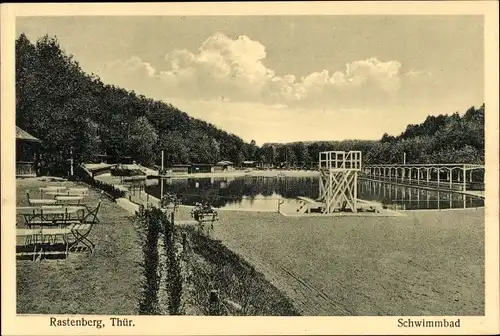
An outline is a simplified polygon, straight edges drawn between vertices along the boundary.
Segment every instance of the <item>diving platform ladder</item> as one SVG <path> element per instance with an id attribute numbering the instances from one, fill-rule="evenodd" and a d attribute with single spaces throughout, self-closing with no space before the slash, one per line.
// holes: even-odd
<path id="1" fill-rule="evenodd" d="M 319 167 L 320 175 L 319 196 L 318 201 L 324 203 L 323 213 L 328 214 L 339 211 L 346 211 L 357 212 L 357 186 L 358 172 L 361 171 L 361 160 L 362 158 L 361 151 L 350 151 L 348 152 L 338 151 L 319 152 Z"/>

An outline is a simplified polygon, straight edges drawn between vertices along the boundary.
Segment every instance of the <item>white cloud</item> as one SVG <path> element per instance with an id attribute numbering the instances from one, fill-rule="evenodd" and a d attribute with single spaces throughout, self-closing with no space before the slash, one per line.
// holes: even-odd
<path id="1" fill-rule="evenodd" d="M 285 104 L 289 106 L 316 107 L 332 105 L 346 107 L 357 107 L 372 106 L 380 103 L 387 104 L 400 89 L 402 84 L 401 76 L 416 77 L 426 73 L 421 71 L 409 71 L 405 75 L 400 74 L 401 63 L 395 60 L 382 61 L 374 57 L 364 60 L 359 60 L 346 64 L 344 71 L 324 69 L 299 78 L 292 74 L 277 75 L 273 70 L 266 67 L 263 62 L 267 55 L 265 46 L 245 36 L 232 39 L 221 33 L 216 33 L 203 42 L 198 51 L 174 50 L 165 56 L 165 63 L 161 70 L 155 69 L 148 63 L 134 57 L 126 61 L 114 62 L 104 69 L 105 77 L 116 83 L 157 97 L 202 100 L 219 99 L 223 96 L 226 101 L 255 102 L 267 104 Z"/>
<path id="2" fill-rule="evenodd" d="M 410 70 L 403 75 L 403 76 L 412 77 L 430 77 L 433 75 L 429 72 L 420 70 Z"/>

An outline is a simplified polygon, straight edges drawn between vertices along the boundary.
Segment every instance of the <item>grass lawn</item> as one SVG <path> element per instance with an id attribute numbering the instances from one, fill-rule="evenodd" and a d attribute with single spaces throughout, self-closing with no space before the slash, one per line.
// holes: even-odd
<path id="1" fill-rule="evenodd" d="M 302 315 L 484 315 L 484 209 L 408 212 L 408 217 L 377 217 L 293 218 L 271 213 L 220 211 L 220 221 L 215 224 L 214 236 L 249 262 L 279 289 L 289 297 Z M 187 209 L 181 209 L 180 219 L 187 217 Z"/>
<path id="2" fill-rule="evenodd" d="M 17 281 L 17 314 L 137 314 L 141 291 L 141 267 L 139 263 L 142 257 L 141 249 L 137 242 L 138 237 L 132 220 L 132 216 L 109 199 L 103 197 L 99 214 L 100 224 L 95 225 L 89 238 L 97 245 L 94 253 L 82 252 L 70 253 L 69 259 L 32 261 L 16 260 Z M 76 185 L 71 182 L 45 182 L 34 179 L 17 180 L 17 206 L 27 206 L 26 190 L 30 190 L 31 197 L 39 198 L 38 188 L 48 185 Z M 99 191 L 92 190 L 84 202 L 94 207 L 100 196 Z M 17 221 L 22 228 L 22 218 Z"/>

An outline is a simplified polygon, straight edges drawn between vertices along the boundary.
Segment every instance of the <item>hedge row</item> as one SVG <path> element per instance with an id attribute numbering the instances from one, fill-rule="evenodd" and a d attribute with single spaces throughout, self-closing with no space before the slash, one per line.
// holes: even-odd
<path id="1" fill-rule="evenodd" d="M 158 208 L 145 208 L 141 204 L 137 216 L 139 227 L 145 232 L 142 232 L 143 240 L 143 271 L 145 281 L 143 287 L 143 293 L 141 301 L 139 305 L 139 313 L 142 315 L 154 315 L 159 314 L 158 297 L 160 283 L 159 270 L 159 263 L 160 259 L 158 245 L 161 233 L 163 236 L 163 243 L 167 265 L 167 278 L 165 291 L 168 295 L 168 311 L 170 315 L 178 315 L 182 314 L 181 300 L 182 294 L 182 281 L 180 265 L 176 251 L 176 232 L 173 223 L 173 219 L 169 219 L 165 213 Z"/>
<path id="2" fill-rule="evenodd" d="M 143 275 L 145 280 L 143 286 L 143 292 L 139 306 L 139 315 L 157 315 L 159 310 L 158 307 L 159 276 L 158 272 L 159 260 L 158 243 L 161 227 L 161 222 L 159 221 L 159 217 L 154 210 L 145 209 L 141 204 L 137 217 L 140 227 L 145 232 L 142 232 L 143 240 L 143 260 L 142 264 L 143 268 Z"/>
<path id="3" fill-rule="evenodd" d="M 182 280 L 180 263 L 176 251 L 176 242 L 177 232 L 174 226 L 174 213 L 171 213 L 171 217 L 169 221 L 164 212 L 160 211 L 165 218 L 164 222 L 164 250 L 166 254 L 167 266 L 167 286 L 166 291 L 169 296 L 169 304 L 168 309 L 170 315 L 178 315 L 182 314 L 181 307 L 181 302 L 183 285 Z"/>

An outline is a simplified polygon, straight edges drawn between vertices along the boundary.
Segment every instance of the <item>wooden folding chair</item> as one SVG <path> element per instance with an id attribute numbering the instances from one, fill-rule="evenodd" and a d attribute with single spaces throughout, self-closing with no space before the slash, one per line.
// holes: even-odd
<path id="1" fill-rule="evenodd" d="M 79 243 L 81 243 L 88 248 L 91 253 L 94 251 L 95 245 L 88 237 L 91 232 L 93 227 L 95 223 L 84 223 L 80 224 L 74 224 L 70 226 L 70 230 L 76 240 L 70 245 L 69 251 L 74 250 L 75 252 L 78 247 Z"/>
<path id="2" fill-rule="evenodd" d="M 87 188 L 68 188 L 67 190 L 69 195 L 88 195 L 89 193 L 89 189 Z"/>
<path id="3" fill-rule="evenodd" d="M 41 228 L 37 228 L 35 229 L 16 229 L 16 238 L 24 238 L 24 245 L 21 245 L 21 247 L 28 247 L 32 244 L 33 250 L 29 252 L 21 252 L 16 254 L 24 255 L 28 255 L 33 254 L 33 262 L 36 258 L 37 254 L 37 249 L 39 245 L 43 240 L 42 235 Z M 17 243 L 16 246 L 17 248 Z"/>
<path id="4" fill-rule="evenodd" d="M 44 244 L 54 244 L 58 241 L 57 237 L 61 236 L 64 246 L 64 254 L 67 259 L 69 252 L 69 241 L 68 236 L 71 230 L 67 227 L 46 228 L 42 228 L 41 233 L 42 237 L 42 241 L 40 255 L 51 254 L 59 254 L 59 251 L 44 251 Z"/>
<path id="5" fill-rule="evenodd" d="M 101 201 L 99 201 L 96 207 L 93 208 L 93 209 L 86 205 L 85 206 L 86 210 L 87 208 L 87 214 L 83 217 L 82 222 L 83 223 L 91 223 L 93 224 L 100 223 L 100 221 L 98 217 L 97 216 L 101 205 Z M 90 221 L 89 219 L 90 217 Z"/>
<path id="6" fill-rule="evenodd" d="M 68 217 L 67 207 L 60 207 L 52 206 L 47 208 L 43 207 L 38 210 L 40 212 L 36 215 L 41 219 L 37 220 L 30 220 L 30 226 L 38 226 L 63 227 L 67 225 L 66 221 L 68 220 L 69 216 Z M 51 215 L 51 211 L 56 209 L 65 210 L 58 215 Z"/>
<path id="7" fill-rule="evenodd" d="M 45 204 L 45 205 L 50 204 L 55 204 L 56 202 L 55 200 L 45 199 L 32 199 L 30 196 L 29 190 L 27 190 L 27 196 L 28 204 L 31 206 Z"/>
<path id="8" fill-rule="evenodd" d="M 61 191 L 67 189 L 67 187 L 63 186 L 45 186 L 47 187 L 43 187 L 39 188 L 40 193 L 40 197 L 43 198 L 43 196 L 44 192 L 54 192 Z"/>

